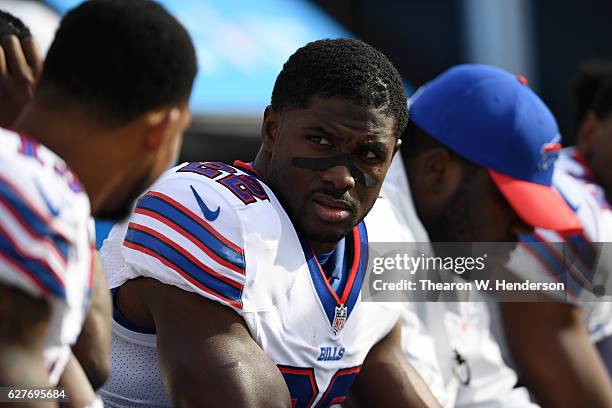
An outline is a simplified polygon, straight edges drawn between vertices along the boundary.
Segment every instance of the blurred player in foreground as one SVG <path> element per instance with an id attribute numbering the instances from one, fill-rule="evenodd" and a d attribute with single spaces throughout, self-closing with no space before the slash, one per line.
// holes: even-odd
<path id="1" fill-rule="evenodd" d="M 519 372 L 544 406 L 563 407 L 587 406 L 592 407 L 612 407 L 612 380 L 606 368 L 612 366 L 612 306 L 610 302 L 612 262 L 610 255 L 612 236 L 612 213 L 609 199 L 612 187 L 612 83 L 604 80 L 597 91 L 591 97 L 577 133 L 576 146 L 561 150 L 554 169 L 553 184 L 573 209 L 583 225 L 584 231 L 579 234 L 562 234 L 544 229 L 537 229 L 534 234 L 520 238 L 527 243 L 536 242 L 538 246 L 520 246 L 507 267 L 516 274 L 531 280 L 566 281 L 567 297 L 561 301 L 534 304 L 500 303 L 500 310 L 510 354 L 516 363 Z M 577 99 L 584 100 L 593 80 L 588 79 L 583 83 Z M 608 297 L 599 299 L 600 294 Z"/>
<path id="2" fill-rule="evenodd" d="M 61 386 L 75 385 L 74 394 L 68 394 L 74 405 L 79 405 L 77 391 L 83 391 L 88 383 L 74 383 L 86 374 L 96 388 L 107 378 L 110 341 L 110 299 L 104 277 L 94 257 L 91 214 L 119 220 L 129 213 L 131 203 L 174 159 L 190 114 L 187 104 L 196 70 L 195 52 L 184 28 L 158 4 L 150 1 L 93 0 L 82 4 L 64 17 L 49 51 L 33 98 L 12 125 L 16 132 L 0 130 L 0 384 L 28 387 L 57 384 L 64 371 Z M 4 48 L 9 76 L 24 76 L 29 62 L 20 47 Z M 11 79 L 3 75 L 3 86 Z M 71 356 L 72 344 L 78 360 Z"/>
<path id="3" fill-rule="evenodd" d="M 262 146 L 253 164 L 189 163 L 169 171 L 140 199 L 128 226 L 114 228 L 101 251 L 115 297 L 115 318 L 113 323 L 112 378 L 100 391 L 107 406 L 276 407 L 327 407 L 343 403 L 350 389 L 363 406 L 429 406 L 436 403 L 403 358 L 399 342 L 401 334 L 397 310 L 388 305 L 360 302 L 360 291 L 367 264 L 368 242 L 384 240 L 403 241 L 402 232 L 384 200 L 376 199 L 406 123 L 407 110 L 403 88 L 397 71 L 382 53 L 357 40 L 318 40 L 297 50 L 285 64 L 276 81 L 270 106 L 266 107 L 262 128 Z"/>
<path id="4" fill-rule="evenodd" d="M 402 165 L 397 159 L 382 192 L 397 208 L 400 220 L 411 228 L 417 242 L 516 242 L 520 234 L 529 233 L 538 226 L 560 231 L 578 231 L 580 224 L 561 196 L 551 188 L 552 162 L 559 149 L 557 124 L 552 115 L 543 103 L 527 86 L 524 78 L 514 76 L 500 69 L 481 65 L 464 65 L 450 69 L 417 91 L 410 101 L 409 120 L 401 150 Z M 407 356 L 445 407 L 523 407 L 532 406 L 524 389 L 515 388 L 516 376 L 504 363 L 498 346 L 490 332 L 488 310 L 478 293 L 470 293 L 470 301 L 405 304 L 403 346 Z"/>

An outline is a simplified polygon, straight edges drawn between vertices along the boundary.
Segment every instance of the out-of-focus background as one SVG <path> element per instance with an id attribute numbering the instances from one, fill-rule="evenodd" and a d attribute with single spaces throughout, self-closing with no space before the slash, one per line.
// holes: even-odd
<path id="1" fill-rule="evenodd" d="M 259 125 L 264 108 L 268 104 L 276 75 L 289 55 L 299 47 L 315 39 L 349 36 L 362 39 L 384 52 L 396 66 L 403 77 L 409 92 L 449 67 L 464 62 L 493 64 L 527 77 L 532 88 L 538 92 L 556 116 L 565 139 L 571 140 L 576 126 L 570 96 L 570 86 L 580 63 L 593 59 L 606 59 L 612 56 L 612 3 L 608 0 L 160 0 L 164 5 L 187 26 L 197 47 L 200 68 L 191 102 L 194 113 L 193 125 L 186 136 L 181 159 L 232 161 L 236 159 L 251 160 L 259 144 Z M 0 0 L 0 6 L 23 19 L 32 29 L 43 50 L 47 49 L 62 14 L 82 1 L 78 0 Z"/>

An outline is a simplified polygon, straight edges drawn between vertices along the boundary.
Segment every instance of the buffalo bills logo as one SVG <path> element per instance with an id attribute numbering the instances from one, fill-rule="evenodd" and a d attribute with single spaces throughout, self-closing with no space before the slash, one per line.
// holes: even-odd
<path id="1" fill-rule="evenodd" d="M 557 158 L 561 149 L 560 139 L 561 140 L 560 135 L 556 135 L 550 142 L 546 143 L 541 147 L 540 152 L 540 159 L 538 163 L 538 169 L 541 171 L 547 171 Z"/>

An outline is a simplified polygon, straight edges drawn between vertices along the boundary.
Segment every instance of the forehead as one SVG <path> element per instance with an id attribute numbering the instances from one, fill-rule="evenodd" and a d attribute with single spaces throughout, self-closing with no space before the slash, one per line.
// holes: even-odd
<path id="1" fill-rule="evenodd" d="M 294 125 L 307 129 L 314 129 L 318 128 L 322 131 L 330 133 L 334 136 L 343 136 L 364 139 L 374 139 L 384 142 L 388 140 L 395 141 L 395 121 L 393 117 L 380 109 L 369 107 L 364 107 L 343 98 L 327 98 L 313 97 L 305 108 L 293 109 L 288 112 Z"/>

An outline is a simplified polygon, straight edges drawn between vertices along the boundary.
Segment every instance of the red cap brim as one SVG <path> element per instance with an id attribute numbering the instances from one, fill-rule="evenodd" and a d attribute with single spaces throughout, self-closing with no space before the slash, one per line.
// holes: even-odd
<path id="1" fill-rule="evenodd" d="M 520 217 L 529 225 L 562 233 L 571 233 L 583 231 L 582 224 L 572 210 L 561 196 L 554 188 L 526 181 L 513 178 L 489 169 L 489 173 L 495 183 L 510 204 Z"/>

